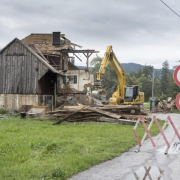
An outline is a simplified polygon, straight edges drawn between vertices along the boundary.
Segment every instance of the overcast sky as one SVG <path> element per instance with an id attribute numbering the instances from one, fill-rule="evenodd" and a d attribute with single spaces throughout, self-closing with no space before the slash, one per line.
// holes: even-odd
<path id="1" fill-rule="evenodd" d="M 112 45 L 118 59 L 122 63 L 134 62 L 144 65 L 152 65 L 156 68 L 161 68 L 164 61 L 168 59 L 171 69 L 173 65 L 178 65 L 178 60 L 180 60 L 180 17 L 177 16 L 171 11 L 159 0 L 17 0 L 0 0 L 0 49 L 16 37 L 21 39 L 32 33 L 51 33 L 54 31 L 61 31 L 69 39 L 73 42 L 83 46 L 83 49 L 94 49 L 100 51 L 99 56 L 103 56 L 107 46 Z M 179 14 L 180 14 L 180 0 L 164 0 L 169 6 Z M 85 65 L 85 60 L 82 64 L 79 60 L 76 60 L 76 64 L 81 65 Z"/>

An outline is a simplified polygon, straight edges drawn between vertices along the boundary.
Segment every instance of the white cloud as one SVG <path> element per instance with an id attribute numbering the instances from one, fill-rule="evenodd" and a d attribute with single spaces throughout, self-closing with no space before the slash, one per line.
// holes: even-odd
<path id="1" fill-rule="evenodd" d="M 14 1 L 16 0 L 0 0 L 1 4 L 0 9 L 0 49 L 16 37 L 20 39 L 32 33 L 50 33 L 54 31 L 60 31 L 65 34 L 72 42 L 82 45 L 86 49 L 95 49 L 100 51 L 99 56 L 103 56 L 107 46 L 109 45 L 113 45 L 114 50 L 120 62 L 133 62 L 143 64 L 150 64 L 158 68 L 160 68 L 164 60 L 168 59 L 171 67 L 175 63 L 180 59 L 180 55 L 179 51 L 180 45 L 180 32 L 179 34 L 180 19 L 159 1 L 155 0 L 148 1 L 142 0 L 76 0 L 51 0 L 53 1 L 45 0 L 44 1 L 38 0 Z M 176 12 L 180 14 L 180 2 L 176 0 L 172 0 L 167 2 Z M 82 63 L 77 60 L 78 65 L 85 65 L 85 61 Z"/>

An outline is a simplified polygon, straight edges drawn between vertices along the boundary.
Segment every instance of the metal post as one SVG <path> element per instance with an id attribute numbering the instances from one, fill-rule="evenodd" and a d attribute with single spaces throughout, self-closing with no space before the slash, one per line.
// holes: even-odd
<path id="1" fill-rule="evenodd" d="M 87 69 L 89 72 L 89 53 L 87 53 Z"/>
<path id="2" fill-rule="evenodd" d="M 152 74 L 152 99 L 153 101 L 153 97 L 154 85 L 154 67 L 152 66 L 153 71 Z"/>

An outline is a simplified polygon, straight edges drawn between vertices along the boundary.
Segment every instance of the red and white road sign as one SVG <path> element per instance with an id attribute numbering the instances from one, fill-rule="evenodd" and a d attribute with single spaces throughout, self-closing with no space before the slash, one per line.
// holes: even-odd
<path id="1" fill-rule="evenodd" d="M 176 106 L 179 111 L 180 111 L 180 92 L 176 97 Z"/>
<path id="2" fill-rule="evenodd" d="M 176 68 L 174 71 L 174 74 L 173 75 L 175 83 L 179 86 L 180 86 L 180 65 L 177 67 Z"/>

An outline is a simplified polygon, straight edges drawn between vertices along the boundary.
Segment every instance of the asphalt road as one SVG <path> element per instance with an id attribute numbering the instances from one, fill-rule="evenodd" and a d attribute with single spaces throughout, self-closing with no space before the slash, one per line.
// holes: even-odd
<path id="1" fill-rule="evenodd" d="M 166 147 L 167 147 L 163 138 L 161 137 L 156 148 L 153 147 L 149 139 L 144 142 L 139 153 L 134 153 L 138 146 L 132 148 L 126 152 L 121 154 L 120 156 L 111 160 L 95 166 L 70 178 L 70 180 L 126 180 L 149 179 L 153 179 L 176 180 L 180 180 L 180 145 L 175 148 L 173 146 L 169 149 L 169 153 L 166 155 L 164 154 Z M 166 120 L 167 116 L 170 116 L 174 123 L 177 128 L 180 122 L 180 114 L 154 114 L 158 119 Z M 164 131 L 165 135 L 169 141 L 174 136 L 174 131 L 171 125 Z M 177 136 L 174 142 L 179 142 Z M 157 139 L 153 136 L 153 140 Z"/>

